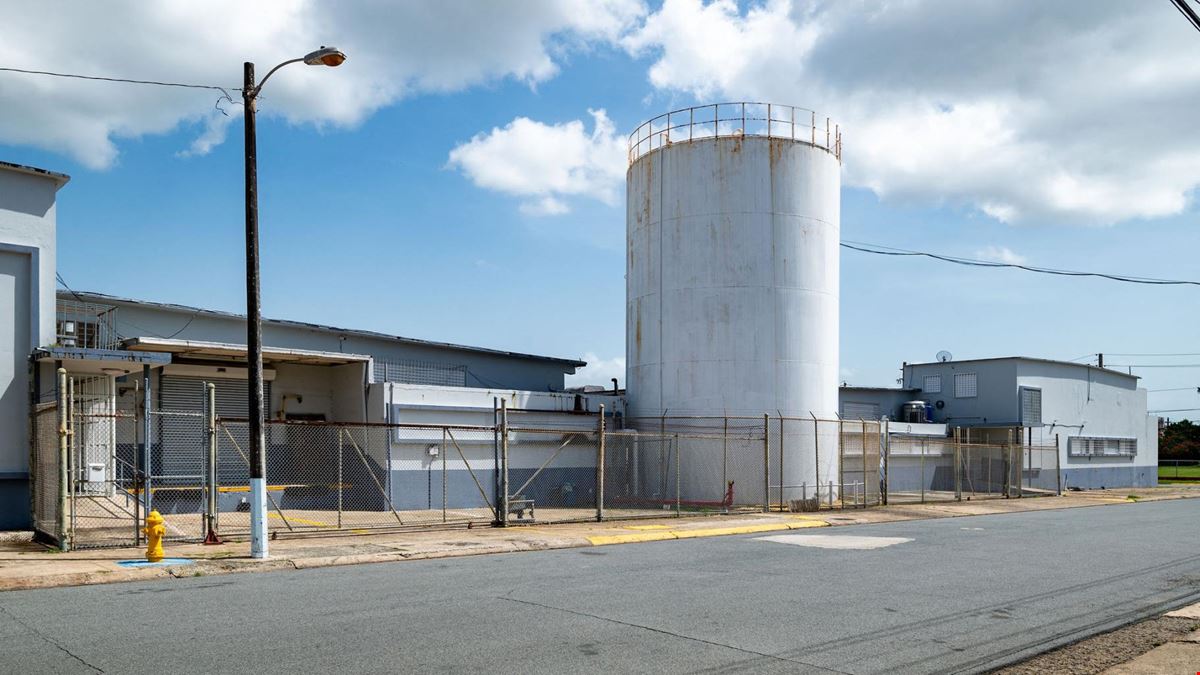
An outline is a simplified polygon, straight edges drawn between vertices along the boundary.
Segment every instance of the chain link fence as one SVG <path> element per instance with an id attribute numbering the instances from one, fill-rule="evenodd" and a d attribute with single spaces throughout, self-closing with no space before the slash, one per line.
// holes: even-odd
<path id="1" fill-rule="evenodd" d="M 510 525 L 766 511 L 810 512 L 900 503 L 1055 494 L 1062 490 L 1056 446 L 1007 443 L 963 443 L 961 435 L 920 437 L 889 433 L 886 422 L 785 417 L 671 417 L 624 419 L 580 413 L 553 423 L 534 415 L 508 415 L 500 409 L 494 425 L 381 424 L 270 420 L 265 423 L 268 526 L 275 535 L 483 525 Z M 143 517 L 152 508 L 163 514 L 169 541 L 199 541 L 211 534 L 241 539 L 250 536 L 250 446 L 247 420 L 218 417 L 213 411 L 117 410 L 87 398 L 69 381 L 60 404 L 41 404 L 31 416 L 34 517 L 39 537 L 67 548 L 139 544 Z M 66 433 L 60 433 L 59 410 L 66 410 Z"/>

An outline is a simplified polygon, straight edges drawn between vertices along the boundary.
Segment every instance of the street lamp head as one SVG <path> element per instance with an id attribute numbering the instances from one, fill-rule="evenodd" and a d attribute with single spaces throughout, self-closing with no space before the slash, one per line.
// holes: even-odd
<path id="1" fill-rule="evenodd" d="M 346 59 L 345 54 L 336 48 L 322 46 L 322 48 L 306 55 L 303 59 L 305 64 L 315 66 L 321 65 L 325 66 L 334 67 L 341 65 Z"/>

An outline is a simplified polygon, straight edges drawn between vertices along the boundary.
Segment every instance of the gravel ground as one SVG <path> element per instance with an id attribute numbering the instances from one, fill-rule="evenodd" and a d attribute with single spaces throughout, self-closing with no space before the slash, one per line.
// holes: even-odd
<path id="1" fill-rule="evenodd" d="M 1183 636 L 1200 627 L 1200 621 L 1192 619 L 1168 617 L 1159 617 L 1109 632 L 1036 656 L 1024 662 L 993 671 L 1000 675 L 1038 675 L 1044 673 L 1068 675 L 1091 675 L 1128 661 L 1165 643 Z"/>

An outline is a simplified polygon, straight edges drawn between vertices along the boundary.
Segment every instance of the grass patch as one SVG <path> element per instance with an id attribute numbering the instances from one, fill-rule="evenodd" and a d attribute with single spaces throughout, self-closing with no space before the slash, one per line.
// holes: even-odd
<path id="1" fill-rule="evenodd" d="M 1185 480 L 1200 480 L 1200 465 L 1188 465 L 1184 466 L 1159 466 L 1158 471 L 1159 480 L 1170 480 L 1174 479 Z"/>

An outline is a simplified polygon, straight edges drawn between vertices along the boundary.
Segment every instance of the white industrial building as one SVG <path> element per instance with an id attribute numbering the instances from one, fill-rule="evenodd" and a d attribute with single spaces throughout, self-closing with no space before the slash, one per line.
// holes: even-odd
<path id="1" fill-rule="evenodd" d="M 28 522 L 29 504 L 29 459 L 28 418 L 29 405 L 28 358 L 33 349 L 53 343 L 55 338 L 55 312 L 56 192 L 70 180 L 67 175 L 0 161 L 0 528 L 21 526 Z"/>
<path id="2" fill-rule="evenodd" d="M 29 167 L 0 163 L 0 314 L 6 329 L 0 335 L 0 528 L 27 527 L 30 519 L 29 414 L 34 405 L 55 400 L 56 368 L 63 367 L 78 382 L 76 395 L 89 412 L 138 411 L 144 388 L 148 389 L 153 410 L 198 412 L 204 408 L 204 382 L 216 383 L 217 414 L 231 418 L 246 417 L 247 384 L 244 316 L 221 311 L 72 290 L 55 291 L 55 193 L 69 177 Z M 607 392 L 565 393 L 564 376 L 585 365 L 584 361 L 466 346 L 295 321 L 263 320 L 266 414 L 269 419 L 351 423 L 492 422 L 493 403 L 503 399 L 512 409 L 534 411 L 560 426 L 595 425 L 594 414 L 602 402 L 610 414 L 622 414 L 621 400 Z M 410 448 L 397 437 L 395 457 L 384 451 L 389 490 L 401 504 L 411 470 L 423 475 L 435 465 L 453 473 L 455 465 L 433 464 L 423 445 L 420 457 L 404 455 Z M 173 440 L 169 424 L 151 430 L 154 457 L 178 456 L 161 450 Z M 176 470 L 195 474 L 195 459 L 189 467 L 156 466 L 155 473 L 166 482 Z M 492 462 L 490 439 L 487 451 L 473 466 Z M 524 457 L 513 457 L 514 469 L 528 463 Z M 97 471 L 113 471 L 111 459 Z"/>
<path id="3" fill-rule="evenodd" d="M 823 487 L 813 494 L 833 501 L 845 447 L 836 418 L 905 420 L 891 433 L 943 439 L 960 427 L 980 441 L 1003 442 L 1009 433 L 1043 445 L 1056 439 L 1068 488 L 1156 484 L 1157 428 L 1134 376 L 1085 365 L 1020 357 L 906 364 L 900 388 L 838 388 L 841 134 L 830 120 L 794 106 L 740 103 L 687 108 L 649 120 L 631 135 L 627 192 L 627 391 L 564 391 L 564 376 L 585 365 L 582 361 L 451 344 L 297 321 L 263 320 L 266 415 L 271 420 L 324 423 L 490 426 L 501 400 L 528 423 L 564 429 L 593 429 L 601 404 L 616 426 L 648 432 L 670 432 L 678 418 L 725 419 L 743 417 L 768 439 L 746 445 L 770 446 L 763 415 L 813 425 L 803 448 L 796 446 L 773 478 L 737 478 L 739 497 L 769 506 L 768 481 L 779 491 Z M 0 528 L 29 525 L 29 413 L 54 398 L 58 367 L 78 378 L 88 412 L 155 410 L 202 410 L 205 383 L 215 383 L 217 415 L 231 419 L 246 416 L 246 324 L 243 315 L 76 290 L 55 291 L 55 193 L 69 178 L 39 169 L 0 163 L 0 374 Z M 391 509 L 433 508 L 435 471 L 448 502 L 495 503 L 500 481 L 480 481 L 479 472 L 499 475 L 494 438 L 454 439 L 455 458 L 445 457 L 446 439 L 396 429 L 370 459 L 387 480 L 378 487 Z M 508 465 L 509 473 L 542 476 L 534 490 L 555 490 L 558 500 L 596 484 L 594 451 L 569 446 L 571 431 L 554 451 L 555 465 L 538 464 L 545 448 L 528 436 Z M 657 450 L 658 467 L 636 466 L 637 476 L 679 485 L 675 496 L 719 502 L 731 469 L 726 460 L 670 465 Z M 162 451 L 173 429 L 165 424 L 137 432 L 146 457 L 180 456 Z M 861 429 L 856 484 L 865 492 L 879 487 L 867 460 L 872 436 Z M 111 434 L 108 463 L 82 467 L 110 481 L 116 454 L 134 452 Z M 281 462 L 303 463 L 299 456 L 275 453 L 269 476 Z M 194 480 L 195 468 L 179 467 L 179 481 Z M 267 443 L 286 448 L 288 438 L 269 438 Z M 711 447 L 725 456 L 726 442 Z"/>
<path id="4" fill-rule="evenodd" d="M 1064 487 L 1093 488 L 1157 485 L 1158 417 L 1147 412 L 1146 390 L 1138 387 L 1138 377 L 1119 371 L 1085 364 L 1026 357 L 1005 357 L 904 364 L 900 388 L 841 387 L 840 412 L 843 419 L 889 419 L 899 422 L 891 427 L 901 431 L 907 422 L 928 422 L 942 427 L 940 435 L 945 436 L 957 428 L 979 442 L 1021 442 L 1056 446 Z"/>

